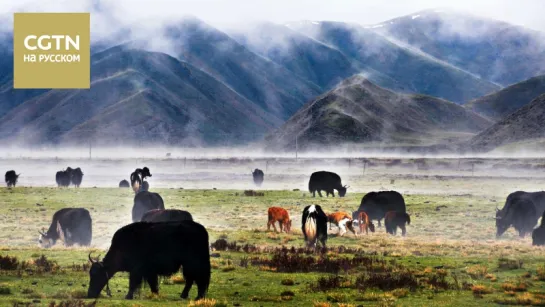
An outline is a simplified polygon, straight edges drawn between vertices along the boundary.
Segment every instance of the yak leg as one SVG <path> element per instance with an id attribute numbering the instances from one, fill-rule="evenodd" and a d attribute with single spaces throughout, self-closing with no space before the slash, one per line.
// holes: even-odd
<path id="1" fill-rule="evenodd" d="M 378 219 L 378 227 L 381 227 L 381 219 Z"/>
<path id="2" fill-rule="evenodd" d="M 316 191 L 312 191 L 313 198 L 314 196 L 315 198 L 315 195 Z"/>
<path id="3" fill-rule="evenodd" d="M 400 227 L 402 231 L 402 236 L 405 236 L 406 234 L 406 227 L 403 223 L 403 225 L 400 225 Z"/>
<path id="4" fill-rule="evenodd" d="M 194 277 L 190 269 L 185 268 L 188 266 L 184 266 L 183 269 L 183 275 L 185 280 L 186 280 L 184 289 L 183 290 L 180 296 L 183 299 L 187 299 L 189 294 L 189 292 L 194 282 Z"/>
<path id="5" fill-rule="evenodd" d="M 138 289 L 141 284 L 142 280 L 142 276 L 139 274 L 131 272 L 129 278 L 129 290 L 125 298 L 126 299 L 133 299 L 134 295 L 134 292 Z"/>
<path id="6" fill-rule="evenodd" d="M 271 221 L 270 219 L 267 224 L 267 231 L 270 231 Z"/>
<path id="7" fill-rule="evenodd" d="M 281 234 L 283 231 L 283 225 L 282 221 L 278 221 Z"/>
<path id="8" fill-rule="evenodd" d="M 320 197 L 324 197 L 323 196 L 321 192 L 321 190 L 317 190 L 318 193 Z"/>
<path id="9" fill-rule="evenodd" d="M 146 280 L 148 283 L 153 294 L 158 294 L 159 290 L 158 281 L 158 276 L 154 274 L 151 274 L 146 277 Z"/>

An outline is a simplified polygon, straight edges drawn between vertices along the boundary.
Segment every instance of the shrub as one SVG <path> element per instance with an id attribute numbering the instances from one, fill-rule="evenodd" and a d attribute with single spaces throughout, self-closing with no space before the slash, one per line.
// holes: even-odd
<path id="1" fill-rule="evenodd" d="M 310 285 L 311 290 L 316 291 L 321 291 L 325 292 L 329 290 L 334 289 L 340 288 L 342 278 L 336 274 L 335 276 L 321 277 L 318 279 L 316 283 Z"/>
<path id="2" fill-rule="evenodd" d="M 391 290 L 391 294 L 395 297 L 400 298 L 406 297 L 409 293 L 410 292 L 406 289 L 396 289 L 392 291 Z"/>
<path id="3" fill-rule="evenodd" d="M 19 262 L 17 258 L 18 257 L 10 257 L 9 255 L 3 256 L 0 255 L 0 270 L 17 270 L 19 266 Z"/>
<path id="4" fill-rule="evenodd" d="M 490 294 L 493 293 L 493 289 L 485 286 L 486 285 L 473 285 L 471 289 L 474 295 Z"/>
<path id="5" fill-rule="evenodd" d="M 418 282 L 417 279 L 413 273 L 409 271 L 397 271 L 395 272 L 371 272 L 358 276 L 355 283 L 357 288 L 361 290 L 365 290 L 369 288 L 377 288 L 383 291 L 390 291 L 396 289 L 402 288 L 406 288 L 411 291 L 415 291 L 418 286 Z"/>
<path id="6" fill-rule="evenodd" d="M 293 286 L 295 284 L 293 279 L 283 279 L 281 282 L 282 285 L 289 286 Z"/>
<path id="7" fill-rule="evenodd" d="M 97 303 L 96 301 L 88 303 L 84 302 L 86 301 L 81 300 L 77 299 L 79 300 L 67 300 L 57 303 L 53 301 L 47 306 L 52 307 L 95 307 Z"/>
<path id="8" fill-rule="evenodd" d="M 8 285 L 4 284 L 0 284 L 0 295 L 11 295 L 12 293 L 11 289 Z"/>
<path id="9" fill-rule="evenodd" d="M 520 282 L 512 283 L 510 282 L 506 282 L 502 284 L 501 287 L 504 291 L 523 292 L 527 291 L 528 285 L 524 282 Z"/>
<path id="10" fill-rule="evenodd" d="M 502 270 L 508 270 L 521 269 L 523 265 L 523 264 L 522 260 L 514 260 L 505 258 L 501 258 L 499 259 L 498 260 L 498 268 Z"/>
<path id="11" fill-rule="evenodd" d="M 538 280 L 543 281 L 545 281 L 545 266 L 539 266 L 537 269 L 537 276 Z"/>
<path id="12" fill-rule="evenodd" d="M 217 301 L 214 299 L 209 299 L 205 298 L 195 301 L 191 301 L 188 305 L 188 307 L 198 306 L 203 307 L 213 307 L 217 306 Z"/>
<path id="13" fill-rule="evenodd" d="M 466 269 L 466 273 L 475 279 L 480 279 L 484 277 L 487 273 L 488 268 L 486 266 L 482 265 L 474 265 L 472 266 L 471 266 Z"/>

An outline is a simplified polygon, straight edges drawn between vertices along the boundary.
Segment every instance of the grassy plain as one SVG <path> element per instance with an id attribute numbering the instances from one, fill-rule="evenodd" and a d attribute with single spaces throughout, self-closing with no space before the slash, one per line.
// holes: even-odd
<path id="1" fill-rule="evenodd" d="M 265 197 L 246 197 L 242 190 L 182 189 L 172 184 L 167 188 L 151 188 L 163 196 L 167 208 L 178 208 L 190 211 L 195 219 L 208 228 L 211 243 L 222 238 L 239 247 L 234 250 L 214 251 L 212 279 L 206 304 L 218 306 L 446 306 L 477 306 L 501 304 L 545 305 L 545 248 L 531 246 L 531 238 L 520 239 L 511 228 L 500 240 L 495 239 L 494 213 L 496 206 L 502 207 L 508 193 L 515 190 L 535 190 L 545 182 L 542 178 L 508 178 L 489 176 L 473 177 L 470 172 L 459 176 L 440 176 L 421 174 L 369 174 L 365 176 L 353 174 L 349 177 L 352 190 L 345 198 L 311 198 L 308 191 L 287 189 L 264 190 Z M 114 231 L 130 222 L 133 193 L 128 189 L 94 187 L 61 189 L 49 187 L 19 187 L 12 189 L 0 188 L 0 256 L 16 257 L 19 263 L 8 270 L 5 261 L 0 263 L 0 306 L 48 305 L 53 301 L 60 306 L 77 306 L 77 299 L 85 297 L 88 283 L 87 253 L 105 254 Z M 327 211 L 356 209 L 365 191 L 394 189 L 404 193 L 408 211 L 412 218 L 407 237 L 387 235 L 383 227 L 368 235 L 338 237 L 334 226 L 327 242 L 332 249 L 325 255 L 307 254 L 296 249 L 303 247 L 300 221 L 302 209 L 309 204 L 319 204 Z M 84 207 L 90 210 L 93 220 L 93 248 L 66 248 L 59 246 L 46 250 L 36 246 L 38 230 L 49 225 L 53 213 L 63 207 Z M 180 275 L 162 279 L 159 296 L 152 296 L 145 286 L 136 300 L 128 301 L 123 299 L 128 287 L 127 273 L 119 273 L 109 283 L 114 297 L 101 296 L 96 306 L 186 306 L 206 303 L 185 301 L 178 297 L 184 282 Z M 280 206 L 288 209 L 293 220 L 292 234 L 278 234 L 266 231 L 266 211 L 269 206 Z M 295 253 L 278 251 L 281 247 L 295 247 Z M 302 265 L 309 256 L 316 260 L 311 266 Z M 93 300 L 83 300 L 80 304 L 90 304 Z M 195 287 L 189 296 L 196 297 Z M 324 260 L 331 265 L 323 266 Z"/>

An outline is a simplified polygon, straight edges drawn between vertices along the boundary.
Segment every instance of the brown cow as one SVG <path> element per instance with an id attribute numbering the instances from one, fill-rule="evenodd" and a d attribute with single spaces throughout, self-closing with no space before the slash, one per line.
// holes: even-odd
<path id="1" fill-rule="evenodd" d="M 285 232 L 288 233 L 290 232 L 292 222 L 289 216 L 289 215 L 288 211 L 283 208 L 277 207 L 270 207 L 268 210 L 268 220 L 267 227 L 269 231 L 272 224 L 275 232 L 278 232 L 275 223 L 278 222 L 280 228 L 280 232 L 282 232 L 284 227 Z"/>
<path id="2" fill-rule="evenodd" d="M 410 225 L 410 217 L 407 213 L 403 212 L 393 211 L 388 211 L 385 216 L 385 227 L 387 232 L 395 236 L 398 226 L 402 231 L 402 236 L 406 236 L 406 225 L 404 224 Z"/>
<path id="3" fill-rule="evenodd" d="M 375 232 L 375 228 L 374 225 L 369 219 L 368 215 L 363 211 L 356 211 L 356 218 L 354 218 L 358 221 L 360 232 L 361 234 L 365 229 L 366 234 L 368 234 L 368 231 Z"/>
<path id="4" fill-rule="evenodd" d="M 351 216 L 347 213 L 345 212 L 333 212 L 335 213 L 328 214 L 328 221 L 330 224 L 330 230 L 331 228 L 331 224 L 335 224 L 339 228 L 339 232 L 340 236 L 345 236 L 343 235 L 347 232 L 346 228 L 352 232 L 356 235 L 356 233 L 353 227 L 353 220 Z"/>

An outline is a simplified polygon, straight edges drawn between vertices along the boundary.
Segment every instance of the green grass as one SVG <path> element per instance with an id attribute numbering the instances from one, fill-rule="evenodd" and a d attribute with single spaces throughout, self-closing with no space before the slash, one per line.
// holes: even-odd
<path id="1" fill-rule="evenodd" d="M 342 246 L 359 249 L 396 264 L 411 272 L 420 282 L 416 291 L 367 289 L 363 291 L 355 286 L 357 277 L 366 273 L 365 269 L 356 267 L 340 274 L 345 283 L 339 287 L 325 291 L 313 291 L 311 285 L 329 273 L 281 273 L 260 265 L 241 266 L 241 259 L 256 257 L 271 258 L 270 252 L 252 253 L 219 251 L 220 258 L 212 258 L 213 270 L 208 297 L 216 301 L 216 306 L 228 305 L 253 306 L 312 306 L 317 302 L 328 302 L 333 306 L 343 303 L 355 306 L 397 305 L 404 306 L 438 305 L 443 306 L 473 306 L 492 305 L 496 302 L 513 303 L 531 300 L 537 305 L 545 287 L 545 281 L 539 280 L 537 272 L 545 260 L 544 248 L 531 247 L 531 238 L 520 240 L 512 229 L 501 240 L 496 240 L 493 216 L 496 206 L 505 195 L 494 196 L 504 182 L 484 179 L 478 190 L 473 179 L 456 179 L 438 183 L 434 180 L 407 180 L 396 183 L 406 186 L 421 185 L 439 192 L 435 194 L 414 194 L 405 196 L 412 222 L 406 238 L 388 236 L 382 226 L 376 233 L 368 235 L 338 237 L 334 226 L 327 243 L 332 247 Z M 0 271 L 0 306 L 11 306 L 15 301 L 42 305 L 85 296 L 89 279 L 88 273 L 80 267 L 86 263 L 88 252 L 104 255 L 113 234 L 120 227 L 129 223 L 133 194 L 127 189 L 83 188 L 79 189 L 35 188 L 0 189 L 0 256 L 15 256 L 21 261 L 30 261 L 42 255 L 61 266 L 55 272 L 43 272 L 31 266 L 31 270 Z M 252 244 L 260 247 L 303 246 L 300 215 L 304 206 L 314 203 L 319 204 L 327 211 L 341 210 L 350 211 L 357 209 L 363 193 L 351 193 L 345 198 L 310 198 L 307 191 L 265 191 L 265 197 L 244 197 L 242 191 L 228 190 L 201 190 L 157 189 L 164 199 L 167 207 L 189 210 L 196 220 L 207 227 L 212 242 L 223 236 L 239 245 Z M 90 210 L 93 220 L 93 248 L 66 248 L 59 246 L 49 249 L 41 249 L 37 245 L 38 230 L 49 225 L 52 214 L 62 207 L 84 207 Z M 127 273 L 118 273 L 110 282 L 113 298 L 100 297 L 98 306 L 184 306 L 190 303 L 179 298 L 182 286 L 179 279 L 163 278 L 158 297 L 152 297 L 146 285 L 134 301 L 123 300 L 128 287 Z M 281 206 L 289 210 L 293 221 L 292 234 L 277 234 L 266 231 L 266 211 L 269 206 Z M 434 288 L 425 282 L 438 274 L 446 274 L 445 280 L 450 285 L 448 290 Z M 527 280 L 527 289 L 514 294 L 505 292 L 501 284 L 514 283 Z M 499 268 L 498 263 L 503 257 L 522 263 L 522 267 Z M 472 193 L 447 194 L 440 189 L 441 185 L 455 187 L 458 191 L 466 189 Z M 482 286 L 493 293 L 483 294 L 467 285 Z M 354 253 L 340 254 L 330 253 L 330 258 L 354 257 Z M 192 299 L 197 295 L 195 286 L 189 294 Z"/>

